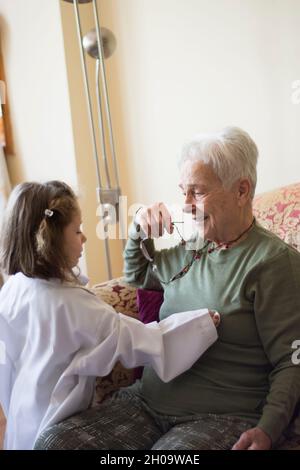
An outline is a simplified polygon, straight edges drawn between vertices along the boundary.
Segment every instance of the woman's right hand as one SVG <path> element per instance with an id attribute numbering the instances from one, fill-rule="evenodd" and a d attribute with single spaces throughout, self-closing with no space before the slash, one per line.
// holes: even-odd
<path id="1" fill-rule="evenodd" d="M 174 228 L 171 220 L 171 216 L 165 204 L 161 202 L 159 202 L 149 206 L 145 206 L 140 209 L 136 214 L 135 219 L 136 224 L 139 224 L 141 229 L 148 238 L 158 238 L 162 236 L 165 230 L 170 234 L 173 233 Z"/>
<path id="2" fill-rule="evenodd" d="M 214 311 L 209 310 L 209 313 L 214 323 L 215 327 L 218 327 L 220 323 L 220 314 L 217 312 L 213 310 Z"/>

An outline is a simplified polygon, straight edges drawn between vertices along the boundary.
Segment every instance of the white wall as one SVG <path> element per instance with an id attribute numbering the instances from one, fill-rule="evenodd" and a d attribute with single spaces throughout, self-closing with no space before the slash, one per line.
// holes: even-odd
<path id="1" fill-rule="evenodd" d="M 70 184 L 77 186 L 77 180 L 67 80 L 59 2 L 55 0 L 0 0 L 0 25 L 1 43 L 6 75 L 8 100 L 10 105 L 15 151 L 15 155 L 8 157 L 8 163 L 13 183 L 17 183 L 25 179 L 36 180 L 43 180 L 55 178 L 63 179 Z"/>
<path id="2" fill-rule="evenodd" d="M 64 51 L 64 45 L 59 4 L 59 0 L 0 0 L 0 30 L 1 44 L 6 78 L 7 100 L 10 106 L 11 122 L 13 134 L 14 154 L 6 156 L 10 175 L 13 185 L 25 180 L 45 181 L 52 179 L 64 180 L 78 191 L 78 184 L 75 151 L 69 97 L 69 90 Z M 81 268 L 86 271 L 85 257 L 81 259 Z"/>
<path id="3" fill-rule="evenodd" d="M 237 125 L 248 131 L 257 143 L 260 151 L 258 193 L 263 191 L 300 180 L 300 105 L 292 104 L 292 82 L 300 78 L 300 0 L 101 0 L 105 25 L 111 28 L 117 36 L 118 48 L 109 65 L 113 99 L 113 114 L 118 131 L 117 140 L 117 150 L 131 170 L 125 185 L 132 201 L 140 200 L 146 203 L 156 200 L 173 200 L 176 193 L 178 176 L 176 160 L 183 142 L 196 132 L 213 130 L 228 125 Z"/>

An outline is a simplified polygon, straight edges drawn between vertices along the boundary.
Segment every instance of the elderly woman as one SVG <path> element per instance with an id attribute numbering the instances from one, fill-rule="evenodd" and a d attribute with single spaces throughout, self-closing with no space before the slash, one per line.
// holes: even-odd
<path id="1" fill-rule="evenodd" d="M 173 248 L 157 251 L 152 238 L 174 230 L 170 215 L 164 204 L 160 203 L 138 210 L 125 251 L 125 274 L 128 282 L 140 287 L 164 289 L 164 301 L 160 311 L 161 320 L 174 312 L 206 307 L 219 311 L 222 317 L 218 340 L 194 365 L 190 370 L 168 383 L 163 383 L 151 367 L 146 367 L 141 380 L 132 386 L 119 392 L 96 410 L 90 410 L 70 420 L 68 428 L 72 436 L 70 440 L 57 436 L 58 448 L 134 449 L 269 449 L 277 443 L 290 421 L 300 396 L 300 368 L 291 362 L 292 342 L 300 337 L 300 254 L 271 233 L 259 226 L 253 217 L 252 204 L 256 183 L 257 148 L 250 136 L 240 129 L 228 127 L 216 134 L 197 137 L 185 146 L 181 164 L 180 187 L 184 196 L 186 208 L 198 224 L 198 239 L 205 239 L 191 250 L 182 243 Z M 84 433 L 77 430 L 85 423 Z"/>

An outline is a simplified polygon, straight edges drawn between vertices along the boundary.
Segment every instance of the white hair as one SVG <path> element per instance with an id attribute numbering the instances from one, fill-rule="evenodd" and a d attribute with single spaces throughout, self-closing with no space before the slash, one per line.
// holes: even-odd
<path id="1" fill-rule="evenodd" d="M 224 188 L 230 189 L 234 182 L 241 178 L 249 178 L 251 185 L 251 198 L 254 196 L 257 179 L 257 175 L 256 168 L 258 156 L 258 150 L 256 145 L 248 133 L 237 127 L 226 127 L 219 132 L 210 134 L 198 134 L 183 146 L 180 164 L 180 168 L 186 160 L 201 161 L 206 164 L 210 165 L 223 184 Z"/>

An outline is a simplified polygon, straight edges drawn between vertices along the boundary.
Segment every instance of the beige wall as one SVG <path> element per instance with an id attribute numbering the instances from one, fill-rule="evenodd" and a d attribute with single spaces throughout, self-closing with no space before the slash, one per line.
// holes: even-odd
<path id="1" fill-rule="evenodd" d="M 74 150 L 68 93 L 68 86 L 65 63 L 59 5 L 58 1 L 38 0 L 0 0 L 0 26 L 1 42 L 7 82 L 7 92 L 10 105 L 15 151 L 15 155 L 9 157 L 8 161 L 12 182 L 17 183 L 25 179 L 40 180 L 55 178 L 61 178 L 73 185 L 77 185 L 77 177 L 74 162 Z"/>
<path id="2" fill-rule="evenodd" d="M 52 179 L 62 179 L 78 190 L 78 183 L 69 97 L 60 10 L 58 0 L 0 0 L 0 35 L 6 79 L 7 99 L 9 101 L 14 145 L 14 155 L 8 155 L 7 161 L 11 180 L 13 185 L 26 180 L 46 181 Z M 85 258 L 81 260 L 81 268 L 86 271 Z"/>
<path id="3" fill-rule="evenodd" d="M 212 130 L 227 125 L 237 125 L 249 131 L 259 145 L 260 153 L 258 191 L 262 191 L 300 180 L 300 106 L 292 103 L 292 82 L 300 78 L 300 2 L 295 0 L 101 0 L 105 23 L 116 33 L 119 48 L 111 61 L 114 100 L 113 112 L 118 130 L 117 141 L 119 153 L 130 168 L 130 174 L 124 184 L 130 195 L 131 200 L 141 200 L 147 203 L 156 200 L 172 201 L 176 193 L 178 176 L 176 162 L 182 143 L 194 133 Z"/>

